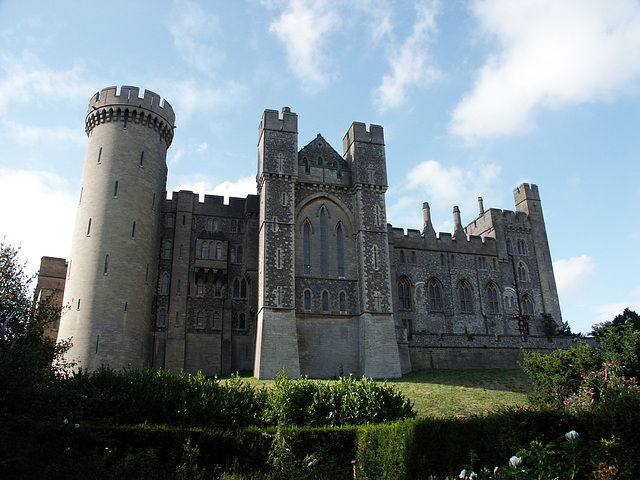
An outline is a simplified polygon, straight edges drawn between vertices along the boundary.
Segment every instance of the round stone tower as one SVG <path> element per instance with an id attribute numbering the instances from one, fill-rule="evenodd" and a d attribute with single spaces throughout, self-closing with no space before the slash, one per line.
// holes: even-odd
<path id="1" fill-rule="evenodd" d="M 103 364 L 117 368 L 129 366 L 139 368 L 151 364 L 153 312 L 152 308 L 157 276 L 157 262 L 159 253 L 160 206 L 165 194 L 167 169 L 166 152 L 172 141 L 175 116 L 172 107 L 155 93 L 148 91 L 140 99 L 138 87 L 122 86 L 118 95 L 117 87 L 109 87 L 95 94 L 90 100 L 85 125 L 88 141 L 63 303 L 66 307 L 61 320 L 58 340 L 71 338 L 73 346 L 65 358 L 78 361 L 81 368 L 93 370 Z"/>

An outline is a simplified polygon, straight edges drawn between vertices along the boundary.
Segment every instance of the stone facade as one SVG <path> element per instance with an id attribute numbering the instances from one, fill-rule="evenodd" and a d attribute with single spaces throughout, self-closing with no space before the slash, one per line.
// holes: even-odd
<path id="1" fill-rule="evenodd" d="M 427 204 L 423 205 L 424 231 L 396 229 L 387 224 L 385 198 L 387 183 L 383 127 L 353 122 L 344 138 L 341 156 L 320 135 L 299 150 L 297 115 L 285 107 L 282 111 L 266 110 L 259 125 L 257 195 L 230 199 L 226 205 L 221 197 L 179 191 L 166 198 L 166 151 L 172 140 L 174 115 L 170 105 L 149 91 L 140 99 L 136 87 L 110 87 L 92 97 L 87 118 L 88 147 L 64 301 L 70 307 L 62 318 L 59 338 L 74 337 L 71 357 L 90 370 L 106 362 L 114 367 L 151 365 L 176 371 L 202 372 L 209 375 L 252 369 L 258 378 L 271 378 L 284 368 L 289 374 L 325 378 L 351 373 L 376 377 L 397 377 L 415 368 L 512 365 L 516 346 L 541 348 L 541 313 L 551 313 L 557 322 L 562 321 L 537 186 L 524 184 L 514 191 L 516 212 L 481 207 L 479 217 L 463 229 L 458 208 L 454 207 L 455 233 L 435 235 Z"/>

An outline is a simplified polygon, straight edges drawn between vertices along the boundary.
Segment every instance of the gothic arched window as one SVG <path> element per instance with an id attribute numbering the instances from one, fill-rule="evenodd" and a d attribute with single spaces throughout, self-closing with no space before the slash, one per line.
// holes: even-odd
<path id="1" fill-rule="evenodd" d="M 533 307 L 533 303 L 532 299 L 529 295 L 525 295 L 523 298 L 522 303 L 523 314 L 531 316 L 533 316 L 534 312 Z"/>
<path id="2" fill-rule="evenodd" d="M 528 280 L 527 275 L 527 270 L 525 265 L 521 262 L 518 265 L 517 270 L 518 280 L 521 281 L 525 282 Z"/>
<path id="3" fill-rule="evenodd" d="M 320 214 L 320 224 L 321 246 L 321 272 L 322 276 L 328 276 L 328 263 L 327 240 L 327 216 L 326 209 L 322 206 Z"/>
<path id="4" fill-rule="evenodd" d="M 401 278 L 398 282 L 397 287 L 398 291 L 399 307 L 401 309 L 407 310 L 411 308 L 411 294 L 410 296 L 411 289 L 409 280 L 406 278 Z"/>
<path id="5" fill-rule="evenodd" d="M 168 274 L 164 273 L 162 277 L 161 282 L 161 294 L 166 295 L 169 293 L 169 278 Z"/>
<path id="6" fill-rule="evenodd" d="M 472 313 L 471 292 L 471 287 L 469 283 L 465 281 L 461 281 L 458 286 L 458 292 L 460 308 L 461 313 Z"/>
<path id="7" fill-rule="evenodd" d="M 340 292 L 339 299 L 340 312 L 342 313 L 346 313 L 347 309 L 346 304 L 346 293 L 344 292 Z"/>
<path id="8" fill-rule="evenodd" d="M 216 260 L 222 260 L 223 256 L 222 255 L 222 243 L 217 243 L 216 246 Z"/>
<path id="9" fill-rule="evenodd" d="M 197 315 L 196 326 L 198 328 L 203 328 L 204 324 L 204 314 L 202 311 L 198 311 Z"/>
<path id="10" fill-rule="evenodd" d="M 487 295 L 489 310 L 489 314 L 500 314 L 500 294 L 498 286 L 494 283 L 490 283 L 487 288 Z"/>
<path id="11" fill-rule="evenodd" d="M 310 226 L 308 222 L 305 222 L 303 230 L 303 239 L 304 261 L 304 274 L 310 274 L 311 266 L 311 251 Z"/>
<path id="12" fill-rule="evenodd" d="M 428 283 L 427 287 L 429 298 L 429 310 L 432 312 L 439 312 L 443 311 L 442 292 L 442 287 L 440 283 L 437 279 L 431 279 Z"/>
<path id="13" fill-rule="evenodd" d="M 341 224 L 338 224 L 336 231 L 337 239 L 337 252 L 338 274 L 339 277 L 345 277 L 344 254 L 344 242 L 342 226 Z"/>
<path id="14" fill-rule="evenodd" d="M 247 298 L 247 283 L 245 279 L 242 279 L 240 287 L 240 298 Z"/>
<path id="15" fill-rule="evenodd" d="M 329 311 L 329 295 L 327 291 L 323 291 L 322 294 L 322 311 L 327 312 Z"/>
<path id="16" fill-rule="evenodd" d="M 307 290 L 304 291 L 304 310 L 310 311 L 311 309 L 311 291 L 307 289 Z"/>
<path id="17" fill-rule="evenodd" d="M 207 259 L 208 257 L 208 246 L 207 242 L 203 242 L 201 248 L 201 258 L 203 259 Z"/>

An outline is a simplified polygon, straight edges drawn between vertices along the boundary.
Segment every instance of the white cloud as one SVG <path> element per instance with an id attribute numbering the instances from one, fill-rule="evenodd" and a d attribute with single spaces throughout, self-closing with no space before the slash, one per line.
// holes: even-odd
<path id="1" fill-rule="evenodd" d="M 555 109 L 591 101 L 611 98 L 637 88 L 640 66 L 640 5 L 632 0 L 541 0 L 533 2 L 524 0 L 475 0 L 472 9 L 486 38 L 497 41 L 500 50 L 491 54 L 480 71 L 474 89 L 453 109 L 450 131 L 470 139 L 500 136 L 524 131 L 534 126 L 534 116 L 540 109 Z"/>
<path id="2" fill-rule="evenodd" d="M 330 70 L 330 60 L 324 49 L 327 38 L 340 26 L 340 16 L 329 8 L 327 0 L 314 0 L 310 1 L 290 0 L 286 9 L 270 26 L 270 31 L 276 35 L 286 48 L 289 69 L 302 83 L 303 90 L 310 92 L 321 90 L 329 84 L 335 76 Z"/>
<path id="3" fill-rule="evenodd" d="M 184 182 L 171 190 L 175 191 L 186 190 L 199 194 L 202 201 L 204 194 L 224 196 L 227 202 L 229 197 L 234 197 L 243 198 L 250 194 L 256 194 L 256 182 L 255 177 L 245 177 L 234 182 L 226 181 L 215 185 L 212 180 L 201 178 L 197 178 L 192 181 Z"/>
<path id="4" fill-rule="evenodd" d="M 207 82 L 201 83 L 193 79 L 178 80 L 162 82 L 161 87 L 163 91 L 172 92 L 171 103 L 174 111 L 178 112 L 177 122 L 186 121 L 199 112 L 220 112 L 245 102 L 248 98 L 246 86 L 233 80 L 227 80 L 216 82 L 216 86 L 209 87 Z"/>
<path id="5" fill-rule="evenodd" d="M 0 75 L 0 114 L 7 114 L 12 104 L 24 106 L 36 103 L 41 104 L 49 100 L 70 102 L 74 104 L 86 101 L 78 92 L 92 91 L 91 83 L 86 80 L 86 75 L 81 68 L 76 67 L 68 70 L 55 70 L 46 66 L 35 56 L 25 51 L 20 57 L 12 56 L 0 50 L 0 71 L 4 74 Z"/>
<path id="6" fill-rule="evenodd" d="M 422 203 L 428 200 L 431 210 L 432 223 L 437 226 L 435 231 L 451 231 L 447 228 L 452 224 L 452 211 L 454 204 L 460 207 L 463 225 L 471 218 L 476 218 L 478 195 L 482 195 L 486 206 L 496 201 L 502 196 L 495 193 L 501 169 L 499 165 L 488 163 L 477 163 L 465 170 L 455 166 L 448 167 L 434 160 L 428 160 L 419 164 L 408 173 L 400 195 L 396 198 L 394 189 L 390 188 L 390 193 L 387 197 L 391 200 L 388 210 L 393 223 L 398 222 L 396 226 L 411 226 L 411 228 L 422 228 Z"/>
<path id="7" fill-rule="evenodd" d="M 586 279 L 595 273 L 596 265 L 591 257 L 587 255 L 582 255 L 579 257 L 572 257 L 568 259 L 562 259 L 554 261 L 553 265 L 557 288 L 560 296 L 568 295 L 580 289 Z"/>
<path id="8" fill-rule="evenodd" d="M 219 69 L 224 60 L 224 53 L 214 46 L 215 37 L 220 33 L 220 19 L 216 16 L 208 13 L 197 3 L 187 0 L 175 0 L 174 9 L 177 20 L 170 28 L 179 57 L 189 65 L 202 73 L 210 74 Z"/>
<path id="9" fill-rule="evenodd" d="M 415 85 L 423 85 L 438 77 L 439 73 L 437 69 L 431 65 L 428 47 L 436 30 L 435 16 L 438 12 L 434 2 L 416 3 L 416 19 L 411 33 L 402 44 L 390 48 L 387 57 L 392 72 L 383 77 L 381 85 L 374 92 L 375 100 L 381 112 L 400 106 L 405 102 L 408 88 Z M 389 16 L 387 16 L 379 29 L 374 31 L 377 36 L 389 36 L 391 31 Z"/>
<path id="10" fill-rule="evenodd" d="M 5 207 L 0 210 L 0 238 L 5 237 L 7 241 L 14 246 L 22 245 L 20 259 L 27 262 L 27 272 L 34 273 L 39 268 L 41 256 L 68 257 L 78 199 L 75 194 L 70 193 L 67 180 L 53 173 L 5 169 L 0 169 L 0 201 Z"/>

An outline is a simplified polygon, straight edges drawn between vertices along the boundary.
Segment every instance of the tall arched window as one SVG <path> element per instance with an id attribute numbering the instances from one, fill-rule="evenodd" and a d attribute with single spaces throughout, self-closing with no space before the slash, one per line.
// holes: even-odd
<path id="1" fill-rule="evenodd" d="M 341 313 L 345 313 L 347 312 L 346 299 L 346 293 L 344 292 L 340 292 L 339 298 L 340 310 Z"/>
<path id="2" fill-rule="evenodd" d="M 304 291 L 304 310 L 309 311 L 311 310 L 311 291 L 307 289 L 307 290 Z"/>
<path id="3" fill-rule="evenodd" d="M 213 328 L 216 329 L 220 329 L 220 315 L 218 312 L 214 312 L 213 317 Z"/>
<path id="4" fill-rule="evenodd" d="M 534 312 L 533 307 L 533 302 L 532 298 L 528 295 L 523 296 L 522 304 L 523 314 L 531 316 L 533 316 Z"/>
<path id="5" fill-rule="evenodd" d="M 222 260 L 223 257 L 222 252 L 222 243 L 217 243 L 216 246 L 216 260 Z"/>
<path id="6" fill-rule="evenodd" d="M 323 291 L 322 294 L 322 311 L 327 312 L 329 311 L 329 295 L 327 291 Z"/>
<path id="7" fill-rule="evenodd" d="M 397 286 L 398 290 L 399 308 L 402 309 L 407 310 L 411 308 L 410 284 L 408 278 L 401 278 L 398 282 Z"/>
<path id="8" fill-rule="evenodd" d="M 337 239 L 337 253 L 338 273 L 338 277 L 345 277 L 344 256 L 344 243 L 343 232 L 341 224 L 338 224 L 336 231 Z"/>
<path id="9" fill-rule="evenodd" d="M 201 277 L 197 279 L 197 288 L 196 295 L 199 296 L 203 296 L 203 288 L 204 282 L 202 277 Z"/>
<path id="10" fill-rule="evenodd" d="M 326 210 L 323 206 L 320 213 L 320 225 L 321 247 L 321 272 L 322 276 L 328 276 L 328 268 L 327 235 L 327 215 Z"/>
<path id="11" fill-rule="evenodd" d="M 304 261 L 304 274 L 310 274 L 311 258 L 311 247 L 310 242 L 311 244 L 310 233 L 310 226 L 308 222 L 305 222 L 303 229 L 303 239 Z"/>
<path id="12" fill-rule="evenodd" d="M 236 248 L 232 246 L 230 249 L 230 261 L 233 263 L 237 262 L 236 261 Z"/>
<path id="13" fill-rule="evenodd" d="M 240 287 L 240 298 L 247 298 L 247 283 L 245 279 L 242 279 Z"/>
<path id="14" fill-rule="evenodd" d="M 523 239 L 518 239 L 516 243 L 517 243 L 517 246 L 518 254 L 522 255 L 526 255 L 526 245 Z"/>
<path id="15" fill-rule="evenodd" d="M 215 283 L 215 290 L 214 294 L 216 297 L 220 297 L 222 294 L 222 282 L 220 278 L 218 278 Z"/>
<path id="16" fill-rule="evenodd" d="M 487 286 L 487 295 L 489 310 L 489 314 L 500 314 L 500 294 L 497 284 L 492 283 Z"/>
<path id="17" fill-rule="evenodd" d="M 160 327 L 164 327 L 166 323 L 166 311 L 163 309 L 162 308 L 159 312 L 158 317 L 158 326 Z"/>
<path id="18" fill-rule="evenodd" d="M 528 280 L 527 277 L 527 270 L 525 265 L 521 262 L 520 262 L 517 267 L 517 273 L 519 282 L 520 281 L 526 282 Z"/>
<path id="19" fill-rule="evenodd" d="M 471 288 L 469 283 L 465 281 L 461 281 L 458 287 L 458 292 L 460 308 L 461 313 L 472 313 L 471 292 Z"/>
<path id="20" fill-rule="evenodd" d="M 169 293 L 169 278 L 168 274 L 164 273 L 162 277 L 161 282 L 161 294 L 166 295 Z"/>
<path id="21" fill-rule="evenodd" d="M 208 244 L 207 242 L 203 242 L 201 248 L 201 258 L 203 259 L 207 259 L 209 254 L 208 253 Z"/>
<path id="22" fill-rule="evenodd" d="M 172 246 L 171 242 L 167 241 L 164 245 L 164 250 L 163 255 L 164 259 L 171 259 L 171 254 Z"/>
<path id="23" fill-rule="evenodd" d="M 428 283 L 427 288 L 429 296 L 429 310 L 432 312 L 439 312 L 443 311 L 442 291 L 442 287 L 440 283 L 437 279 L 431 279 Z"/>
<path id="24" fill-rule="evenodd" d="M 198 311 L 197 316 L 196 324 L 197 328 L 203 328 L 204 324 L 204 314 L 202 311 Z"/>

